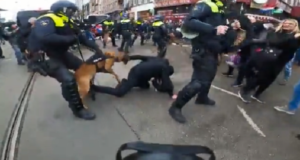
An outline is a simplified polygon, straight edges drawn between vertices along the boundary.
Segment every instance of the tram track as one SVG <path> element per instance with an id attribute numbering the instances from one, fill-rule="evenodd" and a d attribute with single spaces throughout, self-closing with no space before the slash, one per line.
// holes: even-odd
<path id="1" fill-rule="evenodd" d="M 22 128 L 26 112 L 30 98 L 37 75 L 36 73 L 31 73 L 28 78 L 23 89 L 22 90 L 14 109 L 7 128 L 6 133 L 2 141 L 2 145 L 0 155 L 1 160 L 16 160 L 17 158 L 18 147 L 19 145 Z"/>

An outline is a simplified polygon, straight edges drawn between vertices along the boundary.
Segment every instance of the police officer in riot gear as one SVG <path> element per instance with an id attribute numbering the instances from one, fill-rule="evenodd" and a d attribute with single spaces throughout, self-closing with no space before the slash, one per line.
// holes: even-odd
<path id="1" fill-rule="evenodd" d="M 61 83 L 62 94 L 64 98 L 69 104 L 69 106 L 75 116 L 87 120 L 91 120 L 96 118 L 95 114 L 91 112 L 84 108 L 81 98 L 78 92 L 78 88 L 77 83 L 73 74 L 68 70 L 71 69 L 75 71 L 81 66 L 82 62 L 79 58 L 68 51 L 69 47 L 75 44 L 79 41 L 83 44 L 95 50 L 97 54 L 103 55 L 102 51 L 99 48 L 93 41 L 90 41 L 82 35 L 78 35 L 78 29 L 74 29 L 75 25 L 70 18 L 77 10 L 77 8 L 75 4 L 69 1 L 64 0 L 53 3 L 50 9 L 52 12 L 42 16 L 38 18 L 32 31 L 30 37 L 28 46 L 29 52 L 38 52 L 41 50 L 45 52 L 50 59 L 45 62 L 47 67 L 45 69 L 50 77 L 54 78 Z"/>
<path id="2" fill-rule="evenodd" d="M 211 84 L 215 76 L 217 70 L 218 58 L 218 54 L 222 51 L 222 46 L 220 42 L 220 35 L 224 35 L 227 31 L 228 27 L 223 24 L 222 14 L 220 13 L 217 5 L 214 0 L 202 0 L 196 3 L 194 8 L 189 15 L 185 19 L 181 29 L 184 36 L 188 34 L 185 33 L 192 33 L 196 36 L 191 37 L 192 45 L 192 52 L 191 56 L 193 59 L 192 68 L 193 66 L 193 73 L 190 82 L 179 92 L 176 100 L 172 104 L 169 110 L 170 116 L 176 121 L 180 123 L 185 123 L 186 120 L 181 111 L 185 104 L 198 93 L 195 104 L 215 105 L 215 101 L 209 98 L 208 95 Z"/>
<path id="3" fill-rule="evenodd" d="M 154 32 L 152 38 L 154 42 L 155 43 L 157 44 L 158 54 L 157 56 L 163 58 L 165 57 L 167 50 L 167 43 L 166 41 L 168 36 L 168 32 L 166 27 L 163 21 L 163 17 L 159 15 L 157 15 L 156 17 L 155 15 L 154 22 L 152 24 L 152 31 Z"/>
<path id="4" fill-rule="evenodd" d="M 104 35 L 103 33 L 103 46 L 105 49 L 108 37 L 111 37 L 112 44 L 114 47 L 118 47 L 117 46 L 115 42 L 115 33 L 114 29 L 115 29 L 114 21 L 112 21 L 111 17 L 108 15 L 106 20 L 102 23 Z"/>
<path id="5" fill-rule="evenodd" d="M 140 35 L 141 39 L 141 40 L 140 44 L 143 45 L 144 45 L 144 38 L 145 40 L 144 36 L 145 28 L 143 21 L 143 19 L 142 18 L 138 18 L 137 21 L 134 22 L 134 38 L 133 38 L 131 46 L 133 46 L 136 39 L 137 39 L 138 35 Z"/>
<path id="6" fill-rule="evenodd" d="M 130 18 L 129 20 L 129 15 L 127 13 L 123 13 L 122 16 L 122 20 L 120 22 L 120 26 L 119 24 L 120 28 L 119 31 L 122 36 L 121 47 L 120 45 L 119 51 L 121 52 L 125 52 L 127 54 L 129 53 L 129 48 L 131 44 L 132 39 L 131 39 L 133 28 L 133 23 L 132 25 Z M 125 51 L 124 50 L 125 48 Z"/>

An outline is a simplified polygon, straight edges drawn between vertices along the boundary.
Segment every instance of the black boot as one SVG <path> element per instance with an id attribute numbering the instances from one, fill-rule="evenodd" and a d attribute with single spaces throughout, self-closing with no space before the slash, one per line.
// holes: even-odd
<path id="1" fill-rule="evenodd" d="M 79 94 L 77 84 L 75 81 L 74 81 L 67 83 L 68 84 L 62 83 L 63 97 L 69 102 L 69 106 L 75 116 L 82 119 L 89 120 L 94 120 L 96 117 L 96 115 L 88 110 L 86 109 L 85 109 Z"/>
<path id="2" fill-rule="evenodd" d="M 195 104 L 198 104 L 205 105 L 213 106 L 217 103 L 216 102 L 208 97 L 203 98 L 203 97 L 198 96 L 195 102 Z"/>
<path id="3" fill-rule="evenodd" d="M 172 104 L 170 108 L 169 109 L 169 114 L 176 122 L 180 123 L 184 123 L 186 122 L 186 118 L 183 116 L 182 111 L 182 106 L 184 105 L 179 105 L 179 104 L 176 99 Z"/>
<path id="4" fill-rule="evenodd" d="M 96 117 L 96 115 L 88 110 L 84 108 L 80 109 L 77 108 L 78 106 L 77 107 L 71 104 L 69 104 L 69 106 L 72 111 L 74 115 L 75 116 L 82 119 L 87 120 L 94 120 Z"/>

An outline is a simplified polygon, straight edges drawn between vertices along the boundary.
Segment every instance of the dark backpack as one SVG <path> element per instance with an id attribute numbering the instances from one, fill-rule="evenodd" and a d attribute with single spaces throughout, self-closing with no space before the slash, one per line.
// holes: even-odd
<path id="1" fill-rule="evenodd" d="M 160 144 L 156 144 L 140 142 L 132 142 L 130 143 L 126 143 L 122 145 L 121 146 L 117 152 L 116 156 L 116 160 L 205 160 L 202 158 L 197 156 L 197 154 L 206 154 L 210 155 L 210 156 L 209 160 L 216 160 L 216 158 L 214 152 L 209 148 L 204 146 L 192 145 L 182 145 Z M 121 152 L 125 150 L 133 150 L 138 151 L 127 156 L 123 158 Z"/>

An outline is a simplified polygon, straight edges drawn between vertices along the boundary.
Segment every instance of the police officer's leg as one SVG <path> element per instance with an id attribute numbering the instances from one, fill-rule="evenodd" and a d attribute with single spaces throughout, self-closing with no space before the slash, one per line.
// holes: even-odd
<path id="1" fill-rule="evenodd" d="M 195 102 L 197 104 L 211 105 L 215 105 L 215 101 L 209 98 L 208 95 L 212 81 L 214 80 L 217 70 L 218 61 L 217 58 L 210 56 L 208 57 L 203 58 L 203 61 L 201 61 L 205 67 L 205 69 L 203 69 L 201 74 L 200 77 L 201 84 L 202 84 L 200 92 L 199 92 Z"/>
<path id="2" fill-rule="evenodd" d="M 202 78 L 198 76 L 201 76 L 202 69 L 203 65 L 195 60 L 193 62 L 193 72 L 191 80 L 182 90 L 178 93 L 177 98 L 172 104 L 169 110 L 169 113 L 172 118 L 176 121 L 180 123 L 184 123 L 186 122 L 186 118 L 183 116 L 181 111 L 185 104 L 189 102 L 200 90 L 202 85 L 200 79 Z"/>
<path id="3" fill-rule="evenodd" d="M 76 108 L 81 107 L 83 107 L 83 104 L 78 91 L 78 86 L 75 78 L 72 74 L 72 77 L 68 76 L 68 81 L 64 83 L 62 83 L 62 88 L 64 92 L 64 89 L 67 95 L 68 93 L 73 96 L 70 98 L 71 102 L 69 100 L 69 105 L 72 110 L 76 110 Z M 67 52 L 66 54 L 65 52 L 63 59 L 67 68 L 75 71 L 82 65 L 83 61 L 73 54 L 74 53 Z M 76 114 L 76 111 L 74 114 L 80 118 L 87 119 L 93 119 L 96 117 L 95 114 L 85 109 L 82 110 Z"/>
<path id="4" fill-rule="evenodd" d="M 134 43 L 138 36 L 138 32 L 137 34 L 135 31 L 134 36 L 131 42 L 130 46 L 132 47 L 134 44 Z"/>
<path id="5" fill-rule="evenodd" d="M 158 48 L 157 46 L 158 51 L 158 55 L 157 56 L 161 58 L 164 58 L 166 53 L 166 45 L 164 41 L 162 40 L 158 40 L 157 42 Z"/>
<path id="6" fill-rule="evenodd" d="M 126 41 L 126 37 L 124 31 L 122 34 L 122 39 L 121 44 L 118 50 L 121 51 L 123 51 Z"/>
<path id="7" fill-rule="evenodd" d="M 126 51 L 124 51 L 127 55 L 129 52 L 129 48 L 132 41 L 131 37 L 131 33 L 129 32 L 127 32 L 126 35 L 125 49 L 124 50 Z"/>
<path id="8" fill-rule="evenodd" d="M 90 113 L 85 109 L 83 105 L 79 94 L 77 84 L 74 75 L 69 70 L 63 63 L 61 60 L 51 59 L 51 57 L 49 61 L 48 59 L 48 75 L 54 78 L 59 82 L 61 83 L 62 95 L 65 100 L 69 103 L 69 106 L 75 116 L 83 119 L 90 120 L 94 119 L 95 115 Z"/>
<path id="9" fill-rule="evenodd" d="M 140 44 L 143 45 L 144 45 L 144 42 L 145 38 L 143 33 L 141 31 L 140 36 L 141 40 Z"/>
<path id="10" fill-rule="evenodd" d="M 117 47 L 115 40 L 115 34 L 114 33 L 110 33 L 111 40 L 113 47 Z"/>

